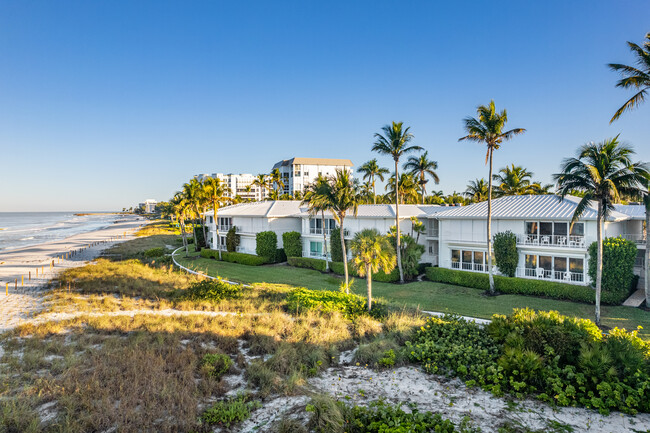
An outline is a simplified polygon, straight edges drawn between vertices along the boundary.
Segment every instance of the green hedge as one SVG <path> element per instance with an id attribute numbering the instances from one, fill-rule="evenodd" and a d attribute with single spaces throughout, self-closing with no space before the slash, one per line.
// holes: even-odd
<path id="1" fill-rule="evenodd" d="M 637 254 L 637 248 L 635 243 L 621 237 L 611 237 L 603 239 L 603 259 L 602 282 L 602 293 L 608 292 L 620 295 L 622 297 L 627 297 L 636 285 L 632 287 L 634 276 L 633 270 Z M 593 285 L 595 285 L 596 277 L 597 247 L 597 243 L 595 242 L 589 246 L 589 262 L 588 273 Z"/>
<path id="2" fill-rule="evenodd" d="M 240 235 L 236 234 L 237 228 L 236 226 L 232 226 L 228 231 L 226 237 L 226 247 L 228 252 L 236 252 L 236 248 L 240 245 Z"/>
<path id="3" fill-rule="evenodd" d="M 496 291 L 506 294 L 517 294 L 539 296 L 557 299 L 591 303 L 595 303 L 595 292 L 591 287 L 550 281 L 499 276 L 495 274 L 494 278 Z M 428 280 L 484 290 L 489 288 L 488 274 L 448 269 L 436 267 L 430 267 L 425 270 Z M 616 293 L 612 293 L 603 291 L 601 300 L 603 304 L 617 305 L 623 302 L 626 297 Z"/>
<path id="4" fill-rule="evenodd" d="M 270 261 L 274 261 L 277 253 L 277 236 L 275 232 L 271 231 L 264 231 L 256 234 L 256 254 L 261 257 L 266 257 Z"/>
<path id="5" fill-rule="evenodd" d="M 144 257 L 149 258 L 162 257 L 165 253 L 165 252 L 164 248 L 160 247 L 156 248 L 152 248 L 145 251 L 144 252 Z"/>
<path id="6" fill-rule="evenodd" d="M 494 237 L 494 256 L 496 265 L 501 273 L 509 277 L 514 277 L 516 274 L 516 270 L 519 259 L 516 242 L 516 235 L 510 230 L 498 233 Z"/>
<path id="7" fill-rule="evenodd" d="M 340 227 L 335 227 L 337 228 L 332 229 L 330 237 L 330 252 L 332 260 L 336 262 L 343 262 L 343 255 L 340 238 Z M 346 249 L 348 245 L 346 240 Z"/>
<path id="8" fill-rule="evenodd" d="M 372 278 L 373 281 L 382 282 L 395 282 L 399 281 L 399 271 L 397 267 L 388 274 L 380 270 L 379 272 L 373 273 Z M 335 273 L 340 275 L 344 275 L 344 266 L 343 262 L 330 262 L 330 269 Z M 353 261 L 348 261 L 348 270 L 350 275 L 356 277 L 360 277 L 354 265 Z"/>
<path id="9" fill-rule="evenodd" d="M 283 242 L 283 247 L 285 251 L 287 257 L 302 257 L 302 250 L 301 233 L 294 231 L 286 232 L 282 234 Z"/>
<path id="10" fill-rule="evenodd" d="M 314 310 L 318 310 L 326 313 L 338 311 L 348 318 L 352 319 L 361 315 L 368 314 L 366 307 L 367 303 L 367 298 L 354 294 L 347 294 L 342 292 L 327 290 L 311 290 L 304 288 L 295 288 L 287 297 L 287 307 L 289 312 L 296 313 L 303 309 Z M 386 315 L 387 309 L 387 305 L 384 301 L 373 299 L 371 312 L 369 314 L 373 317 L 378 318 Z"/>
<path id="11" fill-rule="evenodd" d="M 326 272 L 327 268 L 326 261 L 321 259 L 308 258 L 302 257 L 288 257 L 288 265 L 303 268 L 307 268 L 317 270 L 322 272 Z"/>
<path id="12" fill-rule="evenodd" d="M 250 254 L 241 253 L 233 252 L 228 252 L 222 251 L 221 254 L 222 260 L 227 262 L 243 264 L 243 265 L 258 266 L 268 263 L 268 261 L 266 258 Z M 219 252 L 215 250 L 205 249 L 200 252 L 202 257 L 207 258 L 219 259 Z"/>

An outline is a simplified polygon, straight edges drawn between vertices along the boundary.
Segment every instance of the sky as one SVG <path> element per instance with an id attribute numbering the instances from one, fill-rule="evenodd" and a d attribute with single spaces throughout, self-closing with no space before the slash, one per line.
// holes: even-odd
<path id="1" fill-rule="evenodd" d="M 625 41 L 641 42 L 650 29 L 650 2 L 643 0 L 434 2 L 430 1 L 135 1 L 17 1 L 0 0 L 0 211 L 120 210 L 148 199 L 166 200 L 196 173 L 267 173 L 278 160 L 294 157 L 350 158 L 356 167 L 374 157 L 389 168 L 392 160 L 372 153 L 373 134 L 392 121 L 403 121 L 415 136 L 413 143 L 423 147 L 439 165 L 437 190 L 463 192 L 469 180 L 488 176 L 483 145 L 461 141 L 464 117 L 476 115 L 476 107 L 493 99 L 499 109 L 508 109 L 508 128 L 523 127 L 528 131 L 503 145 L 495 154 L 495 169 L 514 163 L 534 172 L 534 178 L 547 184 L 565 157 L 573 156 L 580 145 L 618 135 L 636 149 L 638 159 L 650 162 L 650 102 L 610 125 L 610 117 L 633 93 L 614 87 L 618 76 L 606 67 L 607 62 L 634 63 Z"/>

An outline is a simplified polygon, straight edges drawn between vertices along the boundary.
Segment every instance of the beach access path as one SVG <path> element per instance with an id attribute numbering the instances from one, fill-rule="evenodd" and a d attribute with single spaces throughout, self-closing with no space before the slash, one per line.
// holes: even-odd
<path id="1" fill-rule="evenodd" d="M 147 223 L 145 219 L 132 215 L 124 215 L 108 227 L 101 229 L 75 235 L 67 238 L 38 245 L 4 251 L 0 251 L 0 333 L 13 328 L 31 317 L 43 308 L 46 289 L 48 282 L 63 270 L 84 265 L 98 257 L 106 249 L 117 243 L 133 238 L 135 231 Z"/>

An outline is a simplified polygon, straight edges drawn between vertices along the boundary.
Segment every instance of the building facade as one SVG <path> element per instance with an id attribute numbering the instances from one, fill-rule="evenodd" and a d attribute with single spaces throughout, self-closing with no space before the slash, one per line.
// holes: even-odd
<path id="1" fill-rule="evenodd" d="M 232 174 L 214 173 L 212 174 L 203 174 L 195 175 L 194 178 L 202 182 L 207 178 L 215 178 L 220 180 L 226 187 L 226 196 L 233 198 L 238 195 L 241 199 L 258 201 L 262 200 L 268 196 L 268 192 L 257 186 L 253 185 L 255 178 L 252 174 Z"/>
<path id="2" fill-rule="evenodd" d="M 281 193 L 294 195 L 297 192 L 302 193 L 320 174 L 326 177 L 334 175 L 337 170 L 346 170 L 352 174 L 353 163 L 348 159 L 303 158 L 295 157 L 290 159 L 280 161 L 274 165 L 272 169 L 278 169 L 281 175 L 284 186 Z"/>

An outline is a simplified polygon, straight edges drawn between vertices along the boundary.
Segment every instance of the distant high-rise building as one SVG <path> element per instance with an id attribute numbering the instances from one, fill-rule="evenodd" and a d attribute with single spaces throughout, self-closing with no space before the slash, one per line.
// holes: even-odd
<path id="1" fill-rule="evenodd" d="M 258 201 L 263 199 L 262 194 L 262 189 L 258 186 L 252 185 L 256 177 L 251 174 L 232 174 L 214 173 L 212 174 L 202 174 L 196 175 L 193 177 L 202 182 L 207 178 L 215 178 L 221 180 L 226 188 L 226 196 L 234 198 L 235 196 L 239 196 L 244 199 Z M 263 195 L 268 196 L 268 191 L 265 190 Z"/>
<path id="2" fill-rule="evenodd" d="M 350 159 L 308 158 L 295 157 L 290 159 L 280 161 L 273 166 L 273 170 L 277 168 L 280 171 L 284 185 L 283 193 L 292 195 L 296 192 L 304 192 L 305 188 L 313 182 L 320 174 L 326 177 L 334 175 L 337 169 L 349 171 L 352 175 L 352 169 L 353 165 Z"/>

